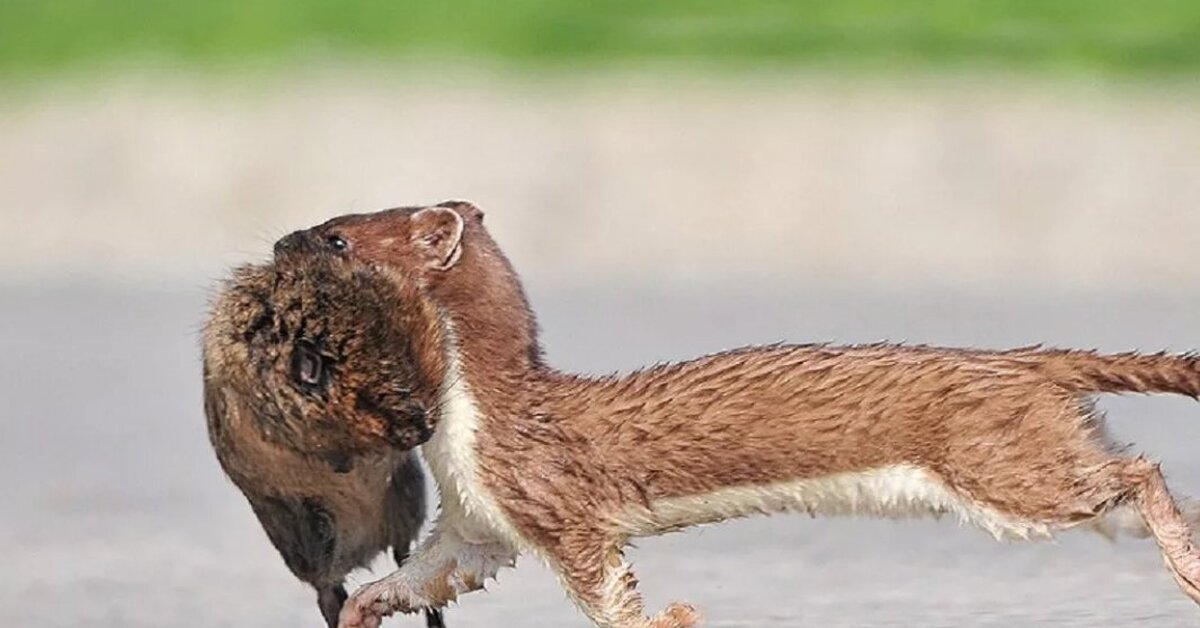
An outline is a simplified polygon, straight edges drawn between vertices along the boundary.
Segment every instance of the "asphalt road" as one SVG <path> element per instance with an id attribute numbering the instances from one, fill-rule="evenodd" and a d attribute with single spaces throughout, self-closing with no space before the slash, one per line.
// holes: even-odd
<path id="1" fill-rule="evenodd" d="M 311 593 L 290 578 L 239 495 L 222 476 L 208 448 L 200 405 L 197 330 L 203 315 L 204 292 L 41 287 L 0 292 L 0 624 L 15 627 L 211 628 L 320 627 Z M 1149 541 L 1112 543 L 1085 533 L 1070 533 L 1054 543 L 999 545 L 982 532 L 933 521 L 812 520 L 798 515 L 735 522 L 642 542 L 632 555 L 652 606 L 684 598 L 704 610 L 710 626 L 903 627 L 1165 627 L 1197 625 L 1200 611 L 1178 593 Z M 767 289 L 715 292 L 629 292 L 616 288 L 547 293 L 534 289 L 551 361 L 565 367 L 590 371 L 619 370 L 751 342 L 828 340 L 854 342 L 886 339 L 1001 347 L 1035 342 L 1116 349 L 1200 348 L 1200 298 L 900 295 L 869 297 Z M 1187 400 L 1134 398 L 1106 401 L 1117 434 L 1163 460 L 1176 491 L 1200 493 L 1200 461 L 1193 453 L 1200 434 L 1200 407 Z M 547 571 L 530 558 L 508 573 L 488 592 L 468 596 L 447 615 L 452 628 L 495 626 L 585 626 Z M 416 619 L 398 619 L 390 625 L 419 626 Z"/>

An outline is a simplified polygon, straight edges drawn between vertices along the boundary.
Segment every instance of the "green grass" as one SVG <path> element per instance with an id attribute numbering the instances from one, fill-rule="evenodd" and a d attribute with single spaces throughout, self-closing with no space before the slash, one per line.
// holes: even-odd
<path id="1" fill-rule="evenodd" d="M 478 59 L 521 66 L 562 67 L 678 61 L 718 67 L 769 67 L 824 66 L 882 72 L 897 70 L 979 69 L 1060 73 L 1194 75 L 1200 71 L 1200 0 L 577 0 L 352 0 L 347 2 L 303 0 L 0 0 L 0 74 L 31 74 L 120 64 L 147 57 L 210 68 L 305 59 L 324 51 L 386 59 Z"/>

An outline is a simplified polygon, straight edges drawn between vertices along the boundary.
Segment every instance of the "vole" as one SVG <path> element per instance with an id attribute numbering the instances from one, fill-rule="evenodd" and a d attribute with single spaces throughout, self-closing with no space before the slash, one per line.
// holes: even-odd
<path id="1" fill-rule="evenodd" d="M 237 271 L 214 302 L 203 334 L 204 395 L 210 438 L 220 464 L 242 493 L 291 572 L 316 590 L 321 613 L 330 627 L 334 627 L 346 595 L 343 582 L 348 574 L 390 548 L 397 564 L 403 564 L 425 518 L 425 476 L 416 455 L 407 450 L 417 443 L 401 419 L 412 417 L 419 432 L 424 405 L 418 403 L 390 409 L 391 387 L 404 384 L 408 360 L 388 369 L 372 361 L 369 370 L 389 373 L 376 388 L 363 386 L 352 400 L 338 401 L 317 393 L 336 367 L 347 378 L 354 361 L 328 362 L 329 353 L 353 347 L 361 359 L 391 345 L 374 330 L 357 328 L 357 321 L 366 317 L 360 309 L 338 307 L 336 289 L 344 283 L 326 281 L 324 274 L 281 268 L 247 268 Z M 354 404 L 353 413 L 380 413 L 401 430 L 385 438 L 388 447 L 360 451 L 348 446 L 330 424 L 311 420 L 319 403 L 323 413 L 339 403 Z M 428 610 L 427 626 L 443 626 L 439 611 Z M 341 334 L 334 343 L 330 328 Z"/>
<path id="2" fill-rule="evenodd" d="M 1200 360 L 1194 355 L 1097 354 L 1087 351 L 1030 348 L 996 351 L 882 344 L 864 346 L 782 345 L 743 348 L 624 375 L 593 378 L 562 373 L 543 364 L 535 320 L 514 270 L 482 225 L 482 212 L 467 203 L 346 216 L 282 239 L 276 258 L 360 262 L 405 285 L 414 283 L 438 307 L 435 317 L 404 332 L 416 336 L 436 327 L 439 343 L 422 345 L 446 365 L 444 376 L 409 384 L 440 396 L 438 421 L 422 450 L 441 493 L 442 509 L 431 535 L 398 571 L 355 592 L 341 613 L 342 628 L 376 627 L 383 615 L 440 605 L 476 588 L 523 552 L 548 563 L 579 608 L 598 626 L 673 628 L 696 625 L 699 614 L 681 602 L 648 616 L 622 549 L 631 538 L 754 514 L 787 511 L 884 516 L 949 515 L 1003 538 L 1041 537 L 1102 518 L 1125 507 L 1136 509 L 1183 592 L 1200 602 L 1200 553 L 1156 463 L 1129 455 L 1110 442 L 1090 397 L 1105 392 L 1200 394 Z"/>

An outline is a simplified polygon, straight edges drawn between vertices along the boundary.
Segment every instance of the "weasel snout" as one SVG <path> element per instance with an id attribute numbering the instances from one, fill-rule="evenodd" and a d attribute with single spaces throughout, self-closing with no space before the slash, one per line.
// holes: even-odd
<path id="1" fill-rule="evenodd" d="M 290 253 L 313 252 L 316 250 L 315 241 L 311 234 L 306 230 L 295 231 L 279 239 L 274 245 L 273 252 L 276 257 Z"/>

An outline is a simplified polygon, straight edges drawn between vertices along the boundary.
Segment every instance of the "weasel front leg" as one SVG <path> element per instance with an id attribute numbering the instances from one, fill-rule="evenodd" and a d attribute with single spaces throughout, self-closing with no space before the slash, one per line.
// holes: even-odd
<path id="1" fill-rule="evenodd" d="M 660 613 L 652 617 L 646 615 L 643 599 L 636 589 L 637 580 L 623 554 L 624 539 L 598 532 L 576 533 L 561 534 L 554 548 L 546 548 L 548 561 L 575 602 L 594 623 L 603 628 L 690 628 L 698 624 L 701 616 L 691 605 L 679 603 L 670 604 Z"/>
<path id="2" fill-rule="evenodd" d="M 500 542 L 490 543 L 467 542 L 454 528 L 439 525 L 411 557 L 396 571 L 382 579 L 363 586 L 349 598 L 340 615 L 339 628 L 378 628 L 383 617 L 396 613 L 412 613 L 424 608 L 439 608 L 455 600 L 461 594 L 482 589 L 486 580 L 494 577 L 500 568 L 514 566 L 516 553 Z"/>

